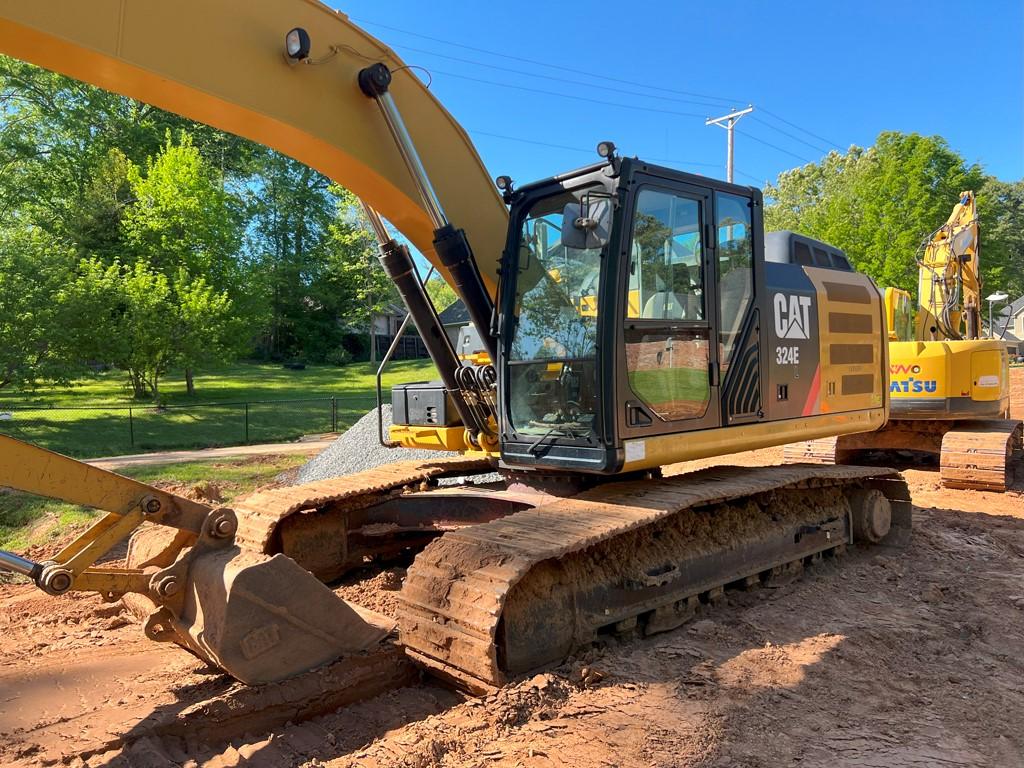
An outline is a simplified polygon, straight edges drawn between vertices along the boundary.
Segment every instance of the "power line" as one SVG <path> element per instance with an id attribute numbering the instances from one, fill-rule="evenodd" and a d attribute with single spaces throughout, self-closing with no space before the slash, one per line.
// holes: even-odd
<path id="1" fill-rule="evenodd" d="M 741 171 L 737 169 L 735 172 L 737 175 L 742 176 L 753 181 L 759 188 L 763 181 L 748 173 Z"/>
<path id="2" fill-rule="evenodd" d="M 474 136 L 484 136 L 534 145 L 538 146 L 594 155 L 595 153 L 594 149 L 587 150 L 577 147 L 570 146 L 552 143 L 493 133 L 492 132 L 476 130 L 466 128 L 467 132 Z"/>
<path id="3" fill-rule="evenodd" d="M 373 21 L 356 17 L 349 17 L 354 21 L 447 45 L 530 64 L 573 73 L 607 81 L 669 93 L 707 99 L 714 101 L 736 103 L 742 100 L 669 88 L 598 74 L 592 72 L 513 55 L 506 53 L 477 47 L 439 38 Z"/>
<path id="4" fill-rule="evenodd" d="M 510 89 L 587 102 L 605 106 L 609 106 L 655 113 L 686 117 L 694 117 L 703 118 L 704 114 L 677 111 L 607 101 L 569 94 L 521 86 L 462 75 L 435 69 L 430 69 L 431 74 L 438 74 L 474 82 Z"/>
<path id="5" fill-rule="evenodd" d="M 781 122 L 833 147 L 842 151 L 843 147 L 837 143 L 812 132 L 794 123 L 789 121 L 766 109 L 760 108 L 761 112 Z"/>
<path id="6" fill-rule="evenodd" d="M 528 58 L 448 40 L 358 17 L 350 17 L 354 21 L 441 44 L 542 67 L 572 73 L 599 80 L 618 83 L 660 92 L 700 98 L 723 103 L 738 103 L 744 100 L 714 95 L 662 87 Z M 505 68 L 469 59 L 465 59 L 399 44 L 403 48 L 420 53 L 532 77 L 542 78 L 577 85 L 589 85 L 581 82 Z M 611 106 L 634 108 L 629 105 L 549 92 L 448 73 L 439 72 L 454 77 L 497 86 L 552 95 Z M 841 151 L 842 145 L 813 132 L 769 110 L 759 106 L 760 112 L 798 131 Z M 762 120 L 757 120 L 763 125 L 818 151 L 827 151 Z M 760 143 L 804 162 L 812 162 L 806 158 L 744 132 L 747 136 Z M 643 97 L 702 105 L 697 102 L 684 99 L 671 99 L 651 94 L 637 93 L 620 89 L 608 89 Z M 705 117 L 702 115 L 650 108 L 634 107 L 646 111 L 690 117 Z M 716 106 L 710 103 L 702 106 Z"/>
<path id="7" fill-rule="evenodd" d="M 441 44 L 542 67 L 572 73 L 599 80 L 618 83 L 660 92 L 701 98 L 726 103 L 737 103 L 736 99 L 652 85 L 514 55 L 431 36 L 366 19 L 351 17 L 354 21 Z M 434 73 L 487 85 L 607 106 L 675 116 L 704 118 L 702 114 L 615 102 L 484 79 L 440 70 L 431 70 Z M 423 54 L 525 76 L 587 87 L 604 87 L 599 85 L 528 72 L 399 44 L 397 47 Z M 761 112 L 805 134 L 841 150 L 840 145 L 814 133 L 760 106 Z M 577 152 L 590 152 L 578 148 L 477 131 L 481 135 Z M 805 163 L 814 161 L 741 130 L 741 134 L 761 144 Z M 701 106 L 716 106 L 686 99 L 677 99 L 620 89 L 605 89 L 638 97 L 693 104 Z M 818 151 L 826 150 L 760 119 L 761 124 Z M 718 164 L 650 158 L 657 161 L 714 167 Z M 736 171 L 753 180 L 751 175 Z"/>
<path id="8" fill-rule="evenodd" d="M 826 155 L 830 150 L 811 143 L 797 136 L 767 122 L 755 116 L 751 119 L 766 127 L 805 145 Z"/>
<path id="9" fill-rule="evenodd" d="M 767 146 L 792 157 L 805 163 L 812 163 L 814 161 L 802 156 L 796 154 L 788 150 L 759 138 L 745 131 L 739 131 L 737 128 L 737 132 L 763 145 Z"/>
<path id="10" fill-rule="evenodd" d="M 396 47 L 417 53 L 441 58 L 519 75 L 568 84 L 600 89 L 607 91 L 643 98 L 654 99 L 670 102 L 712 107 L 717 110 L 721 108 L 720 104 L 690 99 L 681 99 L 672 97 L 649 94 L 640 94 L 633 90 L 629 90 L 548 75 L 528 72 L 524 70 L 510 68 L 466 58 L 453 56 L 397 43 Z"/>
<path id="11" fill-rule="evenodd" d="M 595 150 L 539 141 L 478 130 L 466 129 L 470 134 L 476 136 L 484 136 L 534 145 L 586 154 L 595 156 Z M 652 157 L 643 158 L 653 162 L 668 163 L 676 165 L 682 165 L 704 167 L 717 167 L 718 163 L 701 162 L 674 158 Z"/>

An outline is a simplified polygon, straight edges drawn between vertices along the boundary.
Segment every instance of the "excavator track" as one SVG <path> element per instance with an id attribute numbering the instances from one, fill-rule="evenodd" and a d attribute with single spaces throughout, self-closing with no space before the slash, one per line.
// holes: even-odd
<path id="1" fill-rule="evenodd" d="M 940 472 L 941 482 L 944 487 L 1005 492 L 1013 482 L 1013 457 L 1021 451 L 1022 437 L 1022 422 L 1015 420 L 988 420 L 986 421 L 959 422 L 943 436 L 940 457 Z"/>
<path id="2" fill-rule="evenodd" d="M 845 546 L 855 534 L 901 544 L 909 538 L 911 504 L 906 484 L 894 470 L 845 466 L 797 466 L 760 468 L 720 467 L 667 479 L 608 483 L 486 524 L 447 533 L 427 547 L 412 564 L 400 597 L 400 640 L 409 654 L 434 672 L 474 691 L 488 691 L 513 676 L 562 661 L 575 649 L 606 633 L 638 630 L 647 634 L 673 628 L 689 618 L 699 600 L 714 598 L 727 584 L 747 583 Z M 886 500 L 884 525 L 872 527 L 856 520 L 853 507 L 866 504 L 877 511 L 879 499 Z"/>
<path id="3" fill-rule="evenodd" d="M 484 459 L 440 458 L 425 462 L 416 460 L 397 462 L 343 477 L 257 492 L 235 503 L 233 508 L 240 521 L 235 541 L 239 546 L 263 553 L 270 553 L 275 532 L 285 518 L 331 505 L 344 504 L 347 510 L 358 508 L 361 498 L 366 504 L 377 503 L 385 494 L 445 478 L 490 471 L 490 463 Z"/>
<path id="4" fill-rule="evenodd" d="M 1002 492 L 1008 490 L 1013 481 L 1014 458 L 1022 451 L 1022 422 L 1018 420 L 991 420 L 957 421 L 904 419 L 892 421 L 879 431 L 824 438 L 785 445 L 784 460 L 787 464 L 803 463 L 832 464 L 857 463 L 860 451 L 913 451 L 933 454 L 939 459 L 940 481 L 944 487 Z"/>
<path id="5" fill-rule="evenodd" d="M 323 581 L 333 580 L 350 568 L 359 553 L 349 553 L 350 513 L 379 503 L 384 499 L 432 484 L 441 479 L 487 472 L 491 467 L 486 460 L 458 458 L 438 458 L 426 462 L 413 460 L 392 463 L 348 476 L 255 492 L 234 501 L 231 505 L 239 521 L 234 543 L 242 550 L 264 555 L 285 554 Z M 171 565 L 185 547 L 192 546 L 195 537 L 160 526 L 142 526 L 132 536 L 128 546 L 127 565 L 133 568 Z M 151 610 L 152 603 L 143 596 L 128 599 L 134 613 L 141 615 Z"/>

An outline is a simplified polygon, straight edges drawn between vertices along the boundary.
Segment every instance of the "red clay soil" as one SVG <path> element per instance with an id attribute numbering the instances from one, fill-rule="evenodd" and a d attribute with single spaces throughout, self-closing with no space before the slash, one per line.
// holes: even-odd
<path id="1" fill-rule="evenodd" d="M 155 766 L 402 766 L 452 768 L 580 766 L 847 766 L 863 768 L 938 766 L 1024 766 L 1024 466 L 1018 466 L 1016 486 L 1005 494 L 940 489 L 936 471 L 904 468 L 915 502 L 913 543 L 906 549 L 854 548 L 845 557 L 816 566 L 793 582 L 736 594 L 677 632 L 595 648 L 557 669 L 517 683 L 485 699 L 467 699 L 431 682 L 401 689 L 305 723 L 250 734 L 225 744 L 209 738 L 147 736 L 146 716 L 185 709 L 230 689 L 233 683 L 177 648 L 149 643 L 126 611 L 90 596 L 51 598 L 22 585 L 0 586 L 0 765 Z M 346 583 L 338 592 L 387 611 L 403 572 L 397 569 Z M 777 463 L 782 451 L 770 450 L 725 457 L 716 463 Z M 1015 401 L 1024 403 L 1024 377 L 1014 372 Z"/>

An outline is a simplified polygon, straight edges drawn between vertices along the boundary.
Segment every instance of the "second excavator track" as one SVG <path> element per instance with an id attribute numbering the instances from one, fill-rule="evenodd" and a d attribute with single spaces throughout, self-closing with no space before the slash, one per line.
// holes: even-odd
<path id="1" fill-rule="evenodd" d="M 504 684 L 511 676 L 557 662 L 604 632 L 638 629 L 647 633 L 679 625 L 698 601 L 733 583 L 747 581 L 844 546 L 852 537 L 851 498 L 873 492 L 882 494 L 891 506 L 892 531 L 888 540 L 909 536 L 911 506 L 905 481 L 893 470 L 844 466 L 790 466 L 757 468 L 721 467 L 666 479 L 608 483 L 486 524 L 446 533 L 417 556 L 402 591 L 399 618 L 401 641 L 409 654 L 435 672 L 471 690 L 485 691 Z"/>
<path id="2" fill-rule="evenodd" d="M 941 484 L 945 487 L 1000 492 L 1008 491 L 1013 482 L 1014 461 L 1022 449 L 1022 422 L 1018 420 L 1000 419 L 965 421 L 923 420 L 895 420 L 879 431 L 824 438 L 786 445 L 784 449 L 784 461 L 789 464 L 798 463 L 833 464 L 856 463 L 865 452 L 908 451 L 932 454 L 938 458 Z"/>
<path id="3" fill-rule="evenodd" d="M 1013 480 L 1013 458 L 1021 451 L 1022 435 L 1022 422 L 1014 420 L 990 420 L 958 423 L 943 436 L 940 457 L 940 476 L 944 487 L 1004 492 L 1009 488 Z"/>

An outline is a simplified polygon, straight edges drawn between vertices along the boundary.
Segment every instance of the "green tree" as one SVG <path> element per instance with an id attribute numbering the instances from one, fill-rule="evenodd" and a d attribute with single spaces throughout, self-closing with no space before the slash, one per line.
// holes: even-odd
<path id="1" fill-rule="evenodd" d="M 782 173 L 764 192 L 771 201 L 765 211 L 766 229 L 792 229 L 842 248 L 858 268 L 883 285 L 915 290 L 917 270 L 915 256 L 923 239 L 946 220 L 961 190 L 980 188 L 985 177 L 978 165 L 968 165 L 941 137 L 883 131 L 870 149 L 852 147 L 845 155 L 833 151 L 820 162 Z"/>
<path id="2" fill-rule="evenodd" d="M 1007 292 L 1012 300 L 1024 294 L 1024 181 L 1004 182 L 989 176 L 977 192 L 977 200 L 981 246 L 979 258 L 986 293 L 1002 290 Z"/>
<path id="3" fill-rule="evenodd" d="M 86 358 L 113 364 L 126 372 L 135 397 L 159 399 L 159 382 L 171 366 L 220 359 L 229 353 L 235 322 L 231 302 L 225 292 L 217 292 L 202 276 L 191 277 L 182 266 L 172 278 L 141 260 L 132 265 L 106 264 L 94 257 L 80 263 L 78 277 L 61 293 L 62 319 L 69 338 L 74 338 Z"/>
<path id="4" fill-rule="evenodd" d="M 189 134 L 183 132 L 178 143 L 174 143 L 169 133 L 159 155 L 147 160 L 145 173 L 136 165 L 128 165 L 127 176 L 134 202 L 126 211 L 123 220 L 127 243 L 138 255 L 147 259 L 153 268 L 172 275 L 182 266 L 190 273 L 204 275 L 210 283 L 221 289 L 239 288 L 236 255 L 241 243 L 241 224 L 238 201 L 223 188 L 219 174 L 204 161 Z"/>
<path id="5" fill-rule="evenodd" d="M 456 302 L 458 297 L 454 289 L 442 278 L 436 274 L 426 281 L 425 289 L 428 295 L 431 299 L 438 312 L 443 311 Z"/>
<path id="6" fill-rule="evenodd" d="M 0 137 L 0 212 L 18 211 L 37 226 L 75 246 L 80 255 L 103 254 L 112 258 L 118 254 L 105 253 L 104 245 L 120 239 L 119 221 L 108 219 L 106 229 L 96 230 L 98 219 L 89 214 L 88 199 L 99 177 L 111 172 L 109 165 L 112 149 L 139 167 L 161 151 L 167 132 L 188 131 L 203 158 L 227 180 L 249 176 L 258 146 L 210 127 L 14 59 L 0 56 L 0 101 L 4 106 Z"/>
<path id="7" fill-rule="evenodd" d="M 370 342 L 370 362 L 377 362 L 375 320 L 398 302 L 398 295 L 394 285 L 379 263 L 376 241 L 356 197 L 346 190 L 336 186 L 331 189 L 337 197 L 336 217 L 328 229 L 327 254 L 329 275 L 328 284 L 338 303 L 340 320 L 352 326 L 367 328 Z"/>
<path id="8" fill-rule="evenodd" d="M 231 306 L 237 306 L 233 299 L 244 295 L 245 286 L 236 256 L 242 239 L 242 224 L 238 200 L 223 188 L 220 175 L 205 162 L 189 135 L 183 132 L 177 145 L 168 134 L 160 154 L 147 162 L 145 175 L 136 165 L 128 165 L 127 176 L 134 202 L 122 215 L 126 242 L 136 257 L 144 259 L 150 271 L 162 273 L 170 281 L 171 297 L 178 300 L 194 300 L 196 282 L 201 275 L 203 287 L 224 295 Z M 238 351 L 244 338 L 237 334 L 242 325 L 234 323 L 218 324 L 219 336 L 211 338 L 212 326 L 193 322 L 179 322 L 176 331 L 179 335 L 174 358 L 184 368 L 188 394 L 194 394 L 193 371 L 196 365 Z M 180 320 L 187 307 L 175 307 L 175 316 Z"/>
<path id="9" fill-rule="evenodd" d="M 81 262 L 78 277 L 67 287 L 64 298 L 69 332 L 81 341 L 83 351 L 89 358 L 113 364 L 127 373 L 135 397 L 139 399 L 159 396 L 159 380 L 171 364 L 174 354 L 174 328 L 169 316 L 173 310 L 170 281 L 164 273 L 151 270 L 142 260 L 130 266 L 116 262 L 107 266 L 95 257 Z"/>
<path id="10" fill-rule="evenodd" d="M 84 361 L 63 327 L 62 307 L 55 297 L 66 280 L 73 262 L 73 254 L 37 227 L 26 226 L 21 228 L 0 230 L 0 389 L 7 387 L 32 387 L 39 378 L 67 384 L 73 376 L 82 372 Z"/>
<path id="11" fill-rule="evenodd" d="M 265 308 L 265 317 L 258 344 L 260 355 L 274 360 L 297 355 L 319 360 L 338 335 L 336 307 L 331 296 L 322 289 L 328 267 L 326 262 L 325 241 L 327 230 L 334 217 L 335 204 L 328 179 L 312 169 L 275 152 L 264 150 L 248 194 L 248 210 L 251 222 L 247 246 L 252 254 L 253 290 L 258 293 Z"/>

